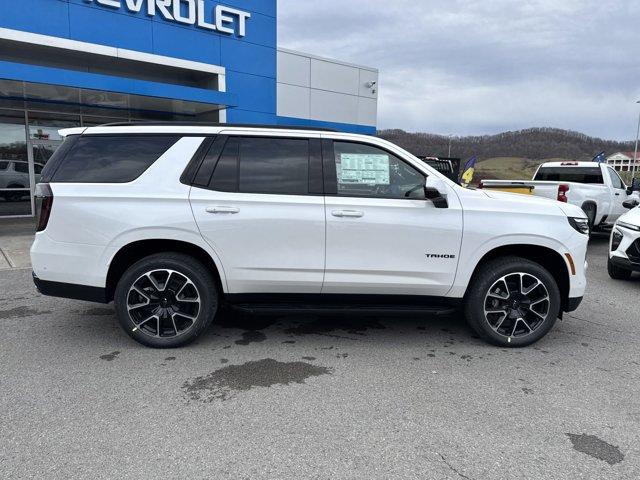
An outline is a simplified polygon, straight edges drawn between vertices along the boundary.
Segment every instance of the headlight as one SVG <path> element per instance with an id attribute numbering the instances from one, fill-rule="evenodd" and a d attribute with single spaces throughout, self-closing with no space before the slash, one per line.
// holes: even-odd
<path id="1" fill-rule="evenodd" d="M 590 233 L 589 222 L 588 224 L 588 219 L 580 217 L 568 217 L 568 221 L 573 228 L 580 233 L 587 235 Z"/>
<path id="2" fill-rule="evenodd" d="M 620 227 L 621 227 L 635 231 L 640 231 L 640 226 L 638 226 L 626 223 L 626 222 L 619 221 L 615 224 Z"/>
<path id="3" fill-rule="evenodd" d="M 614 228 L 612 232 L 611 247 L 611 251 L 616 251 L 620 245 L 623 239 L 623 235 L 618 229 Z"/>

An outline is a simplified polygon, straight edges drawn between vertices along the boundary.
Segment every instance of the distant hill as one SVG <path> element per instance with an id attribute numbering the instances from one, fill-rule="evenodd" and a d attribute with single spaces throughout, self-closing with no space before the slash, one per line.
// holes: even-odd
<path id="1" fill-rule="evenodd" d="M 536 160 L 514 157 L 500 157 L 483 160 L 477 164 L 472 184 L 478 184 L 482 179 L 520 180 L 531 179 L 540 164 L 544 162 L 559 159 L 540 159 Z"/>
<path id="2" fill-rule="evenodd" d="M 475 154 L 480 161 L 499 158 L 515 158 L 535 160 L 551 159 L 591 160 L 594 156 L 602 151 L 609 155 L 618 151 L 628 151 L 633 149 L 633 142 L 620 142 L 591 137 L 577 132 L 552 128 L 532 128 L 524 130 L 508 132 L 495 135 L 451 137 L 452 149 L 451 156 L 466 160 Z M 439 135 L 420 133 L 409 133 L 402 130 L 380 130 L 378 136 L 398 144 L 415 155 L 447 156 L 450 137 Z"/>

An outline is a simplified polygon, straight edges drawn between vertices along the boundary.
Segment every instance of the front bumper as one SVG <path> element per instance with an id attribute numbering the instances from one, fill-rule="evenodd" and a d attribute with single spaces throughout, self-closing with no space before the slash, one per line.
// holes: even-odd
<path id="1" fill-rule="evenodd" d="M 568 313 L 577 310 L 581 303 L 582 303 L 583 297 L 576 297 L 572 298 L 568 298 L 566 303 L 563 309 L 564 312 Z"/>
<path id="2" fill-rule="evenodd" d="M 610 259 L 614 265 L 623 269 L 638 272 L 640 272 L 640 264 L 631 262 L 628 258 L 625 258 L 617 256 L 612 256 Z"/>
<path id="3" fill-rule="evenodd" d="M 640 271 L 640 232 L 616 225 L 610 237 L 609 248 L 609 257 L 611 262 L 615 265 L 621 268 L 632 271 Z M 617 241 L 614 245 L 614 236 L 617 235 Z"/>

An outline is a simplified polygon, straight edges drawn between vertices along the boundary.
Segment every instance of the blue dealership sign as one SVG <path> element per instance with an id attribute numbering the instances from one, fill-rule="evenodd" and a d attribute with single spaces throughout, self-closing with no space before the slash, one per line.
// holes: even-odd
<path id="1" fill-rule="evenodd" d="M 277 0 L 226 0 L 222 2 L 210 0 L 21 0 L 3 3 L 3 13 L 0 19 L 1 28 L 33 33 L 109 47 L 220 66 L 225 68 L 226 95 L 213 93 L 207 88 L 177 88 L 169 82 L 165 85 L 154 81 L 156 96 L 178 95 L 177 99 L 206 103 L 218 102 L 228 106 L 227 119 L 231 123 L 259 121 L 265 123 L 276 123 Z M 69 86 L 69 82 L 77 80 L 79 88 L 93 88 L 97 90 L 109 90 L 110 82 L 108 75 L 78 74 L 57 65 L 46 72 L 49 83 Z M 42 77 L 48 66 L 45 58 L 43 63 L 4 65 L 14 81 L 19 74 L 27 81 Z M 139 94 L 153 86 L 139 81 L 123 82 L 121 78 L 111 76 L 112 90 L 122 93 Z"/>

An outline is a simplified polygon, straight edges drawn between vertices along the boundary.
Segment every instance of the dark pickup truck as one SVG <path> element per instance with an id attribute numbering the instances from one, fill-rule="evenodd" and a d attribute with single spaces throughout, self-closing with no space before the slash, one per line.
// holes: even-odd
<path id="1" fill-rule="evenodd" d="M 438 171 L 454 182 L 459 183 L 461 160 L 458 158 L 434 157 L 424 156 L 417 156 L 419 158 L 430 166 Z"/>

